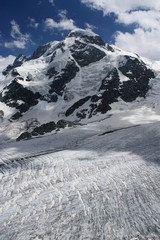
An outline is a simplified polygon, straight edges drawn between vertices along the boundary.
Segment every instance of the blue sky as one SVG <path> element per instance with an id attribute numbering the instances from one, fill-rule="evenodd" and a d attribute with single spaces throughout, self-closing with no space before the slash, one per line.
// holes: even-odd
<path id="1" fill-rule="evenodd" d="M 53 1 L 43 0 L 42 1 L 36 0 L 29 1 L 15 0 L 1 0 L 0 11 L 0 20 L 1 42 L 3 44 L 1 47 L 1 55 L 15 54 L 16 55 L 21 52 L 27 55 L 31 53 L 37 46 L 45 43 L 49 41 L 57 40 L 61 40 L 73 27 L 85 28 L 89 27 L 90 28 L 97 33 L 101 35 L 104 40 L 108 42 L 114 42 L 113 38 L 114 34 L 118 29 L 123 30 L 122 26 L 114 21 L 115 17 L 113 15 L 109 16 L 103 16 L 103 11 L 92 10 L 84 4 L 79 0 L 57 0 Z M 13 45 L 14 38 L 11 35 L 11 31 L 14 26 L 18 25 L 21 33 L 26 35 L 25 46 L 18 44 Z M 63 18 L 73 21 L 68 22 L 68 26 L 61 28 L 61 25 L 57 26 L 57 28 L 47 27 L 47 23 L 46 19 L 53 19 L 56 23 L 61 22 Z"/>
<path id="2" fill-rule="evenodd" d="M 148 0 L 68 0 L 0 0 L 0 60 L 7 58 L 9 56 L 15 56 L 21 53 L 29 56 L 38 46 L 54 40 L 62 40 L 73 28 L 85 28 L 90 29 L 97 33 L 108 43 L 117 45 L 117 46 L 129 51 L 135 52 L 143 56 L 158 60 L 160 60 L 160 48 L 159 44 L 160 34 L 160 0 L 156 0 L 152 1 Z"/>

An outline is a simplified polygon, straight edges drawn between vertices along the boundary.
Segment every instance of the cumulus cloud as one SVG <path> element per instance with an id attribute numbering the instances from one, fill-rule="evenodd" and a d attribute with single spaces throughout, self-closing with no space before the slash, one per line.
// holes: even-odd
<path id="1" fill-rule="evenodd" d="M 40 23 L 36 22 L 36 20 L 34 18 L 28 17 L 29 22 L 28 27 L 35 28 L 35 29 L 38 28 L 39 24 Z"/>
<path id="2" fill-rule="evenodd" d="M 91 7 L 92 8 L 99 10 L 102 10 L 104 14 L 107 14 L 114 13 L 118 15 L 125 12 L 129 12 L 134 11 L 140 9 L 147 10 L 152 9 L 156 10 L 160 10 L 160 1 L 158 0 L 151 1 L 149 0 L 140 0 L 142 1 L 136 0 L 123 0 L 123 5 L 121 1 L 117 0 L 81 0 L 81 2 Z"/>
<path id="3" fill-rule="evenodd" d="M 143 56 L 156 60 L 160 60 L 160 50 L 159 43 L 158 39 L 160 39 L 160 32 L 154 29 L 150 30 L 151 31 L 146 31 L 141 28 L 136 28 L 133 34 L 125 32 L 127 33 L 118 32 L 115 39 L 115 45 L 119 46 L 120 48 L 125 49 L 132 52 L 137 53 L 142 56 Z"/>
<path id="4" fill-rule="evenodd" d="M 2 75 L 2 71 L 10 64 L 12 64 L 15 59 L 15 56 L 11 55 L 10 55 L 6 57 L 4 57 L 0 55 L 0 78 Z"/>
<path id="5" fill-rule="evenodd" d="M 67 16 L 67 11 L 65 10 L 63 10 L 59 12 L 58 16 L 60 17 L 60 21 L 58 21 L 58 22 L 51 18 L 46 18 L 45 23 L 45 29 L 56 30 L 54 29 L 63 30 L 72 30 L 76 28 L 75 24 L 73 19 L 68 19 Z"/>
<path id="6" fill-rule="evenodd" d="M 18 48 L 22 49 L 26 48 L 27 43 L 31 41 L 30 38 L 30 34 L 26 33 L 21 33 L 19 25 L 13 20 L 11 22 L 11 31 L 10 35 L 12 39 L 13 40 L 9 42 L 5 42 L 5 44 L 4 44 L 6 48 Z"/>
<path id="7" fill-rule="evenodd" d="M 93 9 L 101 10 L 104 15 L 108 15 L 112 13 L 115 15 L 115 21 L 121 24 L 128 26 L 134 23 L 134 29 L 133 33 L 123 32 L 118 32 L 115 36 L 115 44 L 120 47 L 127 50 L 132 51 L 144 56 L 154 59 L 160 59 L 160 47 L 159 43 L 160 35 L 160 0 L 149 1 L 151 0 L 123 0 L 123 5 L 121 1 L 117 0 L 82 0 L 80 1 Z"/>

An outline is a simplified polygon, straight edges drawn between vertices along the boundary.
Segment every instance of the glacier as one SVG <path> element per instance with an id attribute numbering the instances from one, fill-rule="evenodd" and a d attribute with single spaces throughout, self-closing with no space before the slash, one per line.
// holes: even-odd
<path id="1" fill-rule="evenodd" d="M 160 235 L 160 210 L 159 206 L 160 200 L 160 190 L 159 186 L 160 176 L 159 171 L 160 163 L 159 159 L 160 151 L 159 145 L 160 137 L 160 125 L 159 121 L 143 124 L 132 124 L 120 116 L 121 126 L 119 127 L 112 125 L 112 128 L 108 128 L 108 121 L 112 123 L 112 117 L 99 121 L 97 121 L 70 129 L 65 129 L 57 134 L 33 139 L 26 141 L 5 143 L 0 146 L 0 177 L 1 181 L 0 202 L 0 239 L 15 239 L 19 240 L 42 239 L 90 239 L 121 240 L 154 239 L 158 240 Z"/>
<path id="2" fill-rule="evenodd" d="M 160 62 L 143 58 L 134 53 L 126 52 L 116 47 L 107 44 L 96 34 L 79 29 L 72 31 L 62 42 L 51 42 L 38 48 L 29 59 L 21 55 L 17 57 L 13 64 L 8 66 L 3 72 L 3 77 L 0 77 L 0 215 L 0 240 L 160 240 L 160 146 Z M 52 131 L 37 135 L 33 135 L 31 139 L 26 138 L 18 142 L 18 137 L 27 131 L 28 135 L 38 127 L 61 119 L 73 122 L 71 126 L 67 125 L 63 128 L 56 128 Z"/>

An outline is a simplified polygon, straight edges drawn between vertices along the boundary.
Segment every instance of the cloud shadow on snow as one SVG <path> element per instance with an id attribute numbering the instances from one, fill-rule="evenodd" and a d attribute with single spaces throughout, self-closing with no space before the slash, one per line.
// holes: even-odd
<path id="1" fill-rule="evenodd" d="M 117 129 L 114 131 L 103 131 L 102 129 L 98 132 L 93 133 L 91 129 L 87 129 L 86 127 L 77 129 L 75 137 L 71 136 L 72 132 L 73 131 L 69 131 L 65 137 L 65 141 L 59 143 L 59 139 L 62 137 L 59 133 L 54 135 L 50 136 L 43 137 L 38 139 L 32 139 L 27 141 L 23 141 L 18 143 L 11 143 L 9 147 L 13 146 L 13 153 L 14 151 L 14 147 L 18 155 L 13 157 L 11 152 L 7 152 L 8 144 L 1 145 L 1 149 L 5 149 L 6 153 L 6 160 L 3 156 L 1 159 L 0 166 L 0 172 L 5 172 L 11 169 L 15 171 L 20 166 L 24 170 L 30 168 L 31 164 L 35 168 L 40 168 L 40 162 L 36 167 L 37 161 L 34 165 L 34 160 L 40 156 L 51 153 L 63 151 L 65 150 L 70 151 L 74 150 L 73 154 L 77 151 L 87 151 L 96 152 L 100 156 L 112 151 L 117 153 L 128 152 L 135 155 L 139 156 L 149 164 L 153 163 L 157 165 L 157 168 L 160 164 L 160 149 L 159 145 L 160 139 L 160 134 L 158 131 L 160 123 L 153 123 L 151 124 L 146 124 L 140 125 L 124 128 Z M 91 158 L 87 158 L 86 160 L 95 161 Z M 37 145 L 37 153 L 35 151 Z M 83 161 L 86 161 L 84 156 Z"/>

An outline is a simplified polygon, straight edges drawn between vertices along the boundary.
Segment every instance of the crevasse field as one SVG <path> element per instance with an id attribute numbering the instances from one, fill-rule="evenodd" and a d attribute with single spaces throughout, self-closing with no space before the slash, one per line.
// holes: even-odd
<path id="1" fill-rule="evenodd" d="M 26 141 L 5 143 L 0 145 L 0 179 L 1 183 L 0 198 L 0 239 L 3 240 L 58 240 L 62 239 L 69 240 L 85 240 L 139 240 L 156 240 L 160 239 L 160 189 L 159 185 L 160 181 L 160 149 L 159 145 L 160 139 L 160 116 L 156 113 L 151 112 L 150 108 L 140 107 L 135 110 L 120 111 L 108 116 L 108 118 L 98 121 L 93 121 L 87 124 L 68 129 L 46 136 Z"/>

